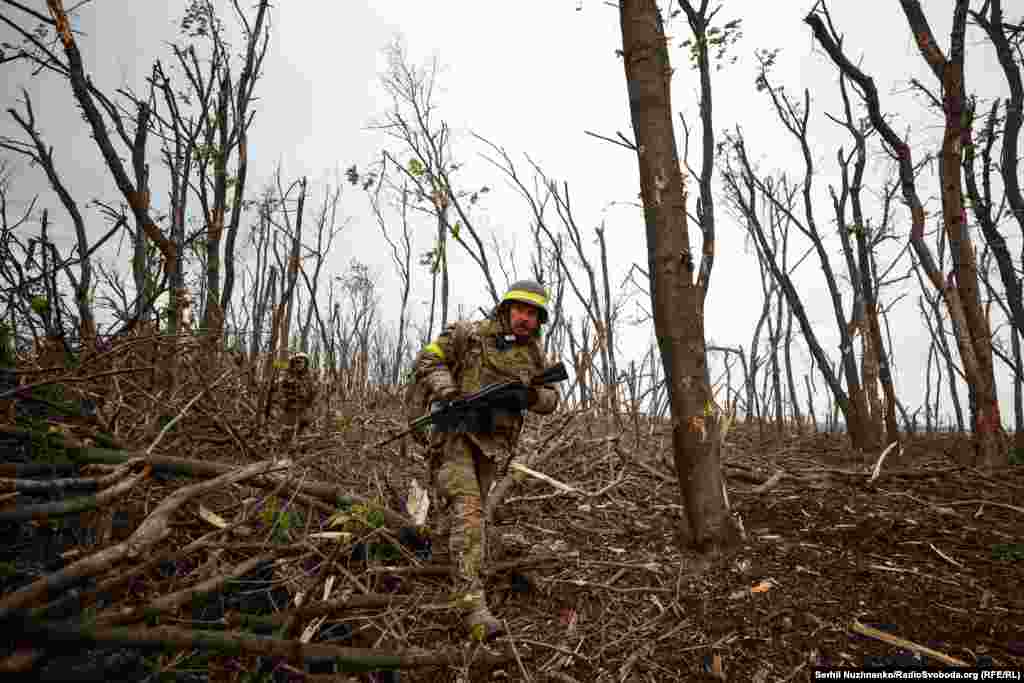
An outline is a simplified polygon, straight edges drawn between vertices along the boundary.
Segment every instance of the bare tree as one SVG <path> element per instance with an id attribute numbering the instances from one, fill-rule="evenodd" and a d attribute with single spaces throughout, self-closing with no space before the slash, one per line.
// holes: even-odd
<path id="1" fill-rule="evenodd" d="M 718 419 L 711 407 L 710 387 L 706 375 L 703 303 L 708 282 L 713 245 L 704 244 L 705 256 L 695 281 L 686 207 L 686 191 L 674 134 L 669 80 L 672 73 L 661 14 L 655 0 L 624 0 L 618 4 L 623 42 L 622 54 L 636 145 L 647 238 L 652 312 L 668 386 L 673 423 L 673 455 L 682 501 L 689 521 L 690 541 L 700 550 L 734 542 L 736 528 L 726 504 L 721 470 Z"/>
<path id="2" fill-rule="evenodd" d="M 250 296 L 251 322 L 249 353 L 254 360 L 262 348 L 262 337 L 267 310 L 273 311 L 276 306 L 276 297 L 270 293 L 274 289 L 278 270 L 276 266 L 270 263 L 270 250 L 274 235 L 271 221 L 274 205 L 273 187 L 268 185 L 263 191 L 257 207 L 257 221 L 249 230 L 249 246 L 254 250 L 255 262 L 252 269 L 252 283 L 247 289 Z"/>
<path id="3" fill-rule="evenodd" d="M 69 272 L 79 319 L 78 335 L 84 348 L 91 348 L 94 344 L 97 331 L 89 294 L 92 286 L 92 268 L 89 256 L 89 241 L 83 216 L 77 204 L 64 184 L 56 168 L 53 155 L 53 148 L 45 144 L 40 133 L 36 128 L 35 117 L 31 101 L 27 91 L 23 89 L 24 116 L 11 107 L 8 112 L 29 137 L 32 142 L 28 143 L 6 138 L 0 139 L 0 147 L 27 157 L 42 168 L 52 189 L 57 195 L 68 214 L 74 228 L 78 258 L 79 276 L 75 277 Z M 41 250 L 44 259 L 55 255 L 55 246 L 46 237 L 47 214 L 44 210 Z M 49 292 L 48 296 L 52 306 L 57 307 L 56 292 Z M 50 268 L 44 264 L 44 271 Z"/>
<path id="4" fill-rule="evenodd" d="M 523 154 L 533 171 L 529 184 L 520 174 L 515 163 L 505 148 L 476 133 L 475 138 L 489 147 L 495 156 L 480 154 L 484 159 L 507 176 L 509 183 L 526 202 L 532 217 L 530 229 L 534 251 L 531 255 L 531 269 L 533 277 L 538 283 L 550 289 L 549 304 L 550 314 L 547 335 L 545 339 L 545 351 L 549 353 L 564 346 L 567 330 L 572 327 L 563 324 L 564 291 L 567 281 L 583 302 L 576 283 L 569 281 L 569 271 L 565 263 L 565 234 L 554 234 L 548 223 L 548 208 L 559 191 L 557 185 L 547 178 L 539 166 L 528 154 Z M 585 308 L 592 322 L 601 320 L 600 316 L 593 315 L 593 311 L 584 303 Z M 568 205 L 568 189 L 566 185 L 564 204 Z"/>
<path id="5" fill-rule="evenodd" d="M 199 144 L 190 160 L 194 173 L 191 183 L 203 214 L 206 231 L 206 295 L 202 327 L 215 340 L 222 332 L 224 315 L 232 296 L 235 276 L 235 245 L 243 208 L 248 172 L 248 132 L 254 116 L 250 109 L 269 43 L 269 0 L 258 0 L 254 17 L 250 18 L 237 0 L 231 3 L 243 37 L 241 68 L 236 80 L 222 20 L 218 17 L 212 0 L 190 0 L 181 23 L 181 30 L 189 40 L 189 44 L 173 46 L 176 58 L 185 75 L 190 95 L 198 104 L 198 115 L 186 120 L 179 105 L 170 109 L 171 129 L 186 131 L 185 135 Z M 201 37 L 208 45 L 206 58 L 198 53 L 196 39 Z M 177 203 L 183 204 L 180 194 Z"/>
<path id="6" fill-rule="evenodd" d="M 691 59 L 700 76 L 700 91 L 699 104 L 702 129 L 702 155 L 699 181 L 700 197 L 695 208 L 703 237 L 703 250 L 700 277 L 705 282 L 704 293 L 706 297 L 714 261 L 715 227 L 714 205 L 711 186 L 714 175 L 714 160 L 715 140 L 713 124 L 713 96 L 711 84 L 711 60 L 709 52 L 712 47 L 717 49 L 719 59 L 724 58 L 726 49 L 739 38 L 741 20 L 737 19 L 726 23 L 723 27 L 712 26 L 710 22 L 721 9 L 721 4 L 709 13 L 709 0 L 701 0 L 698 8 L 689 0 L 680 0 L 680 5 L 685 13 L 693 35 L 693 39 L 683 42 L 691 48 Z M 689 167 L 688 159 L 684 157 Z"/>
<path id="7" fill-rule="evenodd" d="M 934 420 L 937 426 L 940 415 L 940 405 L 942 370 L 942 365 L 945 364 L 950 400 L 955 414 L 958 431 L 964 431 L 965 423 L 957 383 L 958 378 L 965 379 L 964 373 L 956 363 L 947 337 L 946 320 L 942 313 L 941 296 L 927 288 L 916 258 L 913 266 L 923 295 L 917 302 L 931 337 L 930 347 L 936 357 L 936 379 L 934 405 L 926 407 L 926 427 L 929 431 L 933 428 L 929 419 Z M 937 252 L 938 268 L 943 269 L 945 265 L 946 244 L 943 233 L 939 230 L 940 236 Z M 937 361 L 941 356 L 942 364 Z"/>
<path id="8" fill-rule="evenodd" d="M 1005 117 L 1000 158 L 1000 169 L 1006 203 L 1022 234 L 1024 234 L 1024 198 L 1022 194 L 1018 169 L 1021 127 L 1024 123 L 1024 89 L 1019 62 L 1023 34 L 1019 28 L 1008 36 L 1008 25 L 1004 19 L 1001 0 L 986 0 L 979 11 L 968 11 L 991 40 L 1010 90 L 1010 96 L 1005 103 Z M 970 139 L 970 129 L 966 131 L 963 153 L 964 176 L 976 218 L 997 262 L 1010 310 L 1009 318 L 1019 335 L 1024 335 L 1024 299 L 1020 271 L 1024 264 L 1024 246 L 1016 269 L 1006 246 L 1006 242 L 992 217 L 993 202 L 989 177 L 992 167 L 990 163 L 998 101 L 994 101 L 987 120 L 988 124 L 983 135 L 978 136 L 977 143 L 984 145 L 982 170 L 984 193 L 978 193 L 973 166 L 976 143 Z M 1015 47 L 1019 55 L 1016 59 L 1013 53 Z"/>
<path id="9" fill-rule="evenodd" d="M 801 189 L 803 204 L 803 220 L 790 213 L 794 224 L 811 242 L 822 270 L 840 338 L 841 362 L 850 396 L 840 402 L 854 447 L 866 450 L 874 450 L 879 446 L 880 435 L 870 421 L 868 408 L 853 352 L 853 343 L 846 323 L 848 319 L 843 309 L 843 297 L 814 214 L 812 196 L 815 168 L 808 138 L 810 110 L 810 92 L 804 88 L 802 103 L 797 103 L 780 88 L 773 86 L 769 79 L 773 59 L 772 54 L 761 53 L 759 73 L 756 82 L 757 88 L 768 94 L 778 117 L 800 148 L 804 164 L 804 171 Z M 765 194 L 765 199 L 774 202 L 773 194 Z"/>
<path id="10" fill-rule="evenodd" d="M 52 18 L 50 24 L 55 30 L 64 52 L 63 60 L 29 30 L 12 21 L 7 24 L 32 45 L 33 50 L 21 52 L 40 67 L 54 72 L 67 79 L 109 171 L 123 197 L 130 207 L 138 227 L 160 249 L 165 265 L 165 272 L 173 276 L 178 267 L 178 254 L 175 246 L 158 227 L 151 212 L 150 197 L 146 184 L 130 178 L 109 130 L 108 119 L 118 138 L 131 155 L 136 169 L 145 144 L 150 106 L 148 102 L 136 100 L 136 134 L 130 137 L 125 125 L 126 116 L 111 99 L 98 90 L 86 74 L 84 61 L 77 45 L 62 0 L 47 0 L 47 6 Z M 20 3 L 4 0 L 4 4 L 35 19 L 41 16 Z"/>
<path id="11" fill-rule="evenodd" d="M 886 233 L 891 202 L 897 184 L 888 185 L 883 193 L 883 214 L 880 229 L 873 231 L 864 216 L 861 199 L 862 182 L 867 159 L 866 140 L 869 130 L 867 121 L 858 126 L 854 122 L 846 85 L 846 76 L 840 76 L 840 89 L 844 105 L 844 117 L 842 124 L 854 139 L 854 170 L 851 181 L 849 171 L 850 158 L 845 156 L 841 148 L 836 156 L 840 167 L 842 184 L 838 199 L 833 185 L 828 186 L 835 206 L 838 228 L 854 293 L 854 310 L 850 328 L 851 334 L 861 331 L 863 388 L 867 400 L 868 416 L 872 429 L 879 430 L 884 421 L 887 444 L 900 441 L 895 415 L 897 400 L 888 358 L 882 338 L 878 312 L 878 281 L 873 276 L 873 255 L 877 247 L 890 236 Z M 847 197 L 850 202 L 853 220 L 853 228 L 847 228 L 845 206 Z M 877 385 L 880 380 L 886 397 L 884 412 L 877 392 Z M 851 232 L 855 237 L 857 257 L 855 262 L 850 237 Z"/>
<path id="12" fill-rule="evenodd" d="M 452 159 L 450 130 L 444 121 L 437 120 L 434 96 L 438 66 L 436 59 L 424 70 L 411 65 L 401 40 L 396 40 L 385 51 L 389 66 L 382 78 L 383 86 L 393 100 L 393 108 L 382 121 L 372 127 L 386 132 L 401 144 L 400 156 L 409 155 L 408 163 L 399 162 L 392 153 L 386 151 L 385 156 L 390 163 L 388 169 L 398 172 L 409 181 L 413 189 L 411 208 L 431 216 L 437 228 L 435 246 L 425 254 L 423 263 L 430 266 L 434 277 L 434 297 L 436 297 L 437 277 L 441 278 L 440 307 L 440 323 L 443 328 L 448 323 L 449 287 L 447 243 L 450 236 L 479 267 L 487 290 L 496 305 L 500 299 L 493 277 L 484 238 L 471 216 L 471 209 L 490 188 L 483 186 L 476 190 L 457 189 L 453 175 L 462 167 Z M 429 329 L 433 329 L 434 303 L 432 298 Z"/>
<path id="13" fill-rule="evenodd" d="M 772 233 L 771 228 L 777 226 L 781 220 L 796 222 L 803 233 L 813 236 L 818 234 L 801 225 L 791 209 L 796 189 L 783 175 L 777 182 L 771 178 L 759 179 L 749 161 L 742 132 L 738 130 L 734 136 L 727 136 L 729 154 L 723 156 L 722 177 L 725 183 L 728 199 L 746 218 L 750 232 L 755 238 L 759 253 L 771 274 L 771 279 L 778 285 L 799 325 L 812 357 L 823 377 L 838 407 L 850 425 L 853 412 L 850 398 L 842 387 L 840 377 L 833 372 L 830 360 L 822 347 L 788 271 L 784 270 L 778 254 L 768 238 Z M 849 338 L 840 308 L 839 325 L 849 345 Z M 823 249 L 816 245 L 812 236 L 812 247 L 821 259 Z M 765 228 L 761 214 L 766 212 L 769 219 L 769 228 Z M 764 209 L 759 209 L 758 197 L 764 197 Z M 856 376 L 855 364 L 852 369 L 847 368 L 847 375 L 851 372 Z M 756 371 L 752 367 L 751 375 L 756 378 Z M 851 439 L 856 434 L 851 427 Z M 756 350 L 752 345 L 752 359 Z M 838 295 L 838 287 L 833 291 Z M 858 441 L 855 446 L 862 447 Z"/>
<path id="14" fill-rule="evenodd" d="M 392 184 L 382 172 L 380 181 L 373 192 L 368 191 L 372 208 L 380 229 L 391 250 L 391 258 L 400 281 L 399 316 L 391 367 L 386 374 L 389 383 L 394 385 L 399 383 L 400 375 L 407 348 L 408 307 L 412 278 L 412 246 L 410 215 L 410 182 L 404 178 L 400 184 Z M 389 231 L 380 200 L 380 195 L 385 182 L 389 182 L 387 188 L 392 208 L 397 210 L 400 227 L 397 244 Z"/>
<path id="15" fill-rule="evenodd" d="M 867 101 L 870 120 L 898 161 L 904 198 L 911 209 L 912 222 L 911 243 L 926 275 L 933 287 L 942 294 L 956 331 L 959 352 L 968 380 L 969 391 L 977 408 L 973 423 L 976 464 L 992 468 L 1005 460 L 1004 437 L 993 373 L 991 334 L 980 304 L 976 260 L 969 235 L 966 231 L 960 162 L 965 126 L 966 101 L 963 82 L 964 44 L 968 0 L 956 0 L 953 12 L 953 27 L 949 58 L 938 46 L 917 0 L 901 0 L 901 4 L 922 55 L 942 85 L 944 93 L 945 129 L 940 157 L 940 179 L 944 230 L 948 234 L 954 270 L 945 282 L 924 239 L 924 210 L 916 190 L 910 146 L 899 137 L 882 115 L 877 90 L 873 80 L 848 60 L 824 7 L 806 17 L 815 37 L 841 71 L 858 85 Z"/>
<path id="16" fill-rule="evenodd" d="M 278 336 L 279 346 L 271 346 L 277 353 L 279 361 L 286 361 L 289 348 L 288 336 L 293 318 L 296 286 L 300 269 L 302 234 L 308 186 L 307 177 L 292 182 L 286 190 L 282 183 L 280 167 L 276 174 L 279 214 L 283 223 L 276 225 L 286 235 L 289 247 L 286 266 L 281 267 L 282 273 L 287 273 L 287 283 L 283 285 L 281 301 L 282 313 L 280 320 L 281 330 Z M 298 193 L 293 211 L 290 207 L 292 192 L 297 189 Z"/>
<path id="17" fill-rule="evenodd" d="M 349 333 L 346 346 L 351 353 L 348 369 L 347 388 L 350 393 L 365 390 L 369 378 L 371 342 L 374 328 L 378 325 L 379 303 L 375 279 L 368 265 L 352 258 L 347 273 L 339 280 L 346 299 L 348 314 L 346 327 Z"/>
<path id="18" fill-rule="evenodd" d="M 306 312 L 306 318 L 301 327 L 299 347 L 302 351 L 309 352 L 309 333 L 314 315 L 317 319 L 322 341 L 326 344 L 328 336 L 317 301 L 321 272 L 326 259 L 329 256 L 334 239 L 345 227 L 345 223 L 339 223 L 338 210 L 341 194 L 341 185 L 336 183 L 333 187 L 329 185 L 324 188 L 324 196 L 317 214 L 316 231 L 316 247 L 299 260 L 300 271 L 305 283 L 310 302 Z M 314 260 L 312 278 L 308 275 L 305 262 L 311 256 Z"/>
<path id="19" fill-rule="evenodd" d="M 991 266 L 994 250 L 986 246 L 980 261 L 979 277 L 988 294 L 986 305 L 986 315 L 991 320 L 991 309 L 993 303 L 1009 322 L 993 327 L 993 354 L 1006 365 L 1012 379 L 1014 403 L 1015 447 L 1019 447 L 1023 439 L 1020 428 L 1024 423 L 1024 405 L 1022 405 L 1022 385 L 1024 385 L 1024 367 L 1021 360 L 1019 334 L 1012 322 L 1012 315 L 1005 295 L 997 290 L 997 286 L 993 284 L 994 277 Z M 1001 335 L 1004 330 L 1009 339 L 1010 351 L 1006 347 L 1006 341 Z"/>

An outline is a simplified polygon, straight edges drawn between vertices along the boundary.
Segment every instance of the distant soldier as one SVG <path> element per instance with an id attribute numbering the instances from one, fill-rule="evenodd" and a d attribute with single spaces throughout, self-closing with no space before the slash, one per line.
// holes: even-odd
<path id="1" fill-rule="evenodd" d="M 293 355 L 290 359 L 288 368 L 281 382 L 278 395 L 283 412 L 282 421 L 286 429 L 286 437 L 289 442 L 298 436 L 313 421 L 313 405 L 317 392 L 314 379 L 310 371 L 308 355 L 300 352 Z"/>
<path id="2" fill-rule="evenodd" d="M 523 387 L 523 391 L 480 423 L 489 427 L 458 432 L 441 432 L 432 436 L 431 479 L 449 527 L 449 548 L 456 570 L 455 599 L 472 637 L 485 641 L 503 633 L 503 627 L 488 608 L 481 575 L 485 554 L 484 503 L 496 473 L 496 463 L 506 463 L 515 450 L 523 422 L 523 410 L 544 414 L 553 412 L 560 396 L 553 385 Z M 415 363 L 416 382 L 429 393 L 432 411 L 444 402 L 474 392 L 491 383 L 517 381 L 529 386 L 530 378 L 544 371 L 544 358 L 540 343 L 540 326 L 547 321 L 547 294 L 541 285 L 532 281 L 515 282 L 489 318 L 479 322 L 460 321 L 449 326 L 442 334 L 420 352 Z"/>

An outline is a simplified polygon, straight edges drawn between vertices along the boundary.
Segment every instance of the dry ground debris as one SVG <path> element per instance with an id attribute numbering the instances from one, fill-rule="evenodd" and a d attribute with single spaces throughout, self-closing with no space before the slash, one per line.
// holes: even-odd
<path id="1" fill-rule="evenodd" d="M 680 513 L 664 424 L 565 411 L 526 424 L 522 460 L 491 493 L 490 593 L 511 634 L 488 647 L 467 643 L 446 601 L 449 569 L 433 514 L 419 528 L 409 515 L 406 498 L 413 480 L 425 483 L 425 466 L 414 451 L 374 445 L 401 426 L 397 400 L 381 395 L 325 404 L 312 431 L 286 445 L 275 422 L 264 423 L 247 368 L 186 369 L 175 390 L 159 389 L 133 352 L 116 349 L 95 364 L 84 363 L 58 383 L 25 390 L 45 373 L 21 375 L 16 409 L 0 428 L 0 530 L 6 539 L 0 572 L 0 620 L 20 634 L 0 651 L 2 670 L 44 680 L 91 671 L 112 680 L 398 680 L 383 670 L 400 668 L 402 681 L 785 681 L 810 680 L 813 666 L 957 662 L 1024 669 L 1024 466 L 988 475 L 958 463 L 963 443 L 955 436 L 914 435 L 888 455 L 876 478 L 870 461 L 849 453 L 841 434 L 766 434 L 748 424 L 734 427 L 724 450 L 731 503 L 745 524 L 747 543 L 728 555 L 703 558 L 679 550 Z"/>

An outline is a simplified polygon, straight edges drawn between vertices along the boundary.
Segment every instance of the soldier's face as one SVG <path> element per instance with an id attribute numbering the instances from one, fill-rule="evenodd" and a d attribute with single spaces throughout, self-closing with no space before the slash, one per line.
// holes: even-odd
<path id="1" fill-rule="evenodd" d="M 512 302 L 509 309 L 510 325 L 513 333 L 518 337 L 527 337 L 533 334 L 539 328 L 539 312 L 537 308 L 530 305 L 517 302 Z"/>

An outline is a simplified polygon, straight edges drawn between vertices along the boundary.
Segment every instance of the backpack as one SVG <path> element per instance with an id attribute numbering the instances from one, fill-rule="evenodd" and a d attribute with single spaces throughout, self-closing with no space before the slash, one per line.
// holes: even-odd
<path id="1" fill-rule="evenodd" d="M 430 391 L 425 384 L 416 380 L 415 371 L 409 377 L 404 396 L 405 417 L 407 425 L 428 412 L 430 408 Z M 473 329 L 473 323 L 462 321 L 456 321 L 453 325 L 453 342 L 455 353 L 455 360 L 451 372 L 456 386 L 460 385 L 462 365 Z M 410 434 L 416 443 L 425 448 L 430 447 L 429 438 L 427 433 L 423 431 L 414 431 Z"/>

